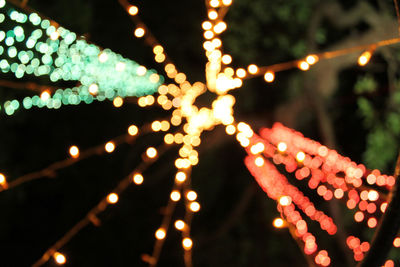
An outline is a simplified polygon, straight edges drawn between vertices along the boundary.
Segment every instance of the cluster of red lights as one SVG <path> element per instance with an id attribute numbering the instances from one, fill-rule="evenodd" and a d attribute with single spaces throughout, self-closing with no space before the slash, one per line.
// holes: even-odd
<path id="1" fill-rule="evenodd" d="M 311 219 L 319 222 L 320 227 L 331 235 L 336 234 L 337 228 L 332 219 L 321 211 L 317 210 L 312 202 L 299 190 L 288 182 L 287 178 L 279 172 L 271 162 L 277 165 L 283 165 L 288 173 L 293 173 L 297 180 L 307 180 L 309 188 L 316 190 L 317 194 L 327 201 L 335 198 L 344 201 L 348 209 L 355 210 L 354 219 L 357 223 L 364 222 L 370 228 L 375 228 L 378 223 L 378 219 L 387 208 L 386 195 L 379 192 L 380 188 L 384 190 L 390 189 L 396 182 L 393 176 L 382 175 L 379 170 L 368 171 L 364 165 L 353 162 L 350 158 L 341 156 L 337 151 L 330 149 L 315 141 L 305 137 L 300 133 L 286 127 L 279 123 L 275 123 L 271 129 L 265 128 L 260 130 L 260 136 L 253 134 L 246 149 L 249 155 L 245 158 L 245 164 L 267 195 L 278 202 L 278 210 L 283 218 L 289 223 L 295 227 L 297 236 L 304 242 L 304 252 L 309 255 L 314 254 L 315 263 L 322 266 L 330 266 L 330 259 L 326 251 L 322 250 L 318 252 L 315 237 L 308 230 L 306 221 L 302 219 L 300 212 L 296 210 L 296 207 Z M 352 236 L 348 236 L 346 244 L 353 251 L 355 261 L 361 261 L 371 245 L 367 242 L 361 242 L 359 238 Z M 400 246 L 400 238 L 394 244 Z M 390 260 L 384 264 L 390 266 Z M 287 198 L 282 204 L 282 197 Z"/>

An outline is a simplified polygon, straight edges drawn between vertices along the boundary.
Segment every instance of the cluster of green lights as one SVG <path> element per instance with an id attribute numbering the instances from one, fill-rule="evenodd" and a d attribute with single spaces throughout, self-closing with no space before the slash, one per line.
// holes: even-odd
<path id="1" fill-rule="evenodd" d="M 102 50 L 95 45 L 89 44 L 83 39 L 77 39 L 76 34 L 62 27 L 57 27 L 48 20 L 41 18 L 37 13 L 32 13 L 28 16 L 7 5 L 4 0 L 0 0 L 0 23 L 4 25 L 0 29 L 0 69 L 3 73 L 12 72 L 16 78 L 21 78 L 27 75 L 44 76 L 48 77 L 51 82 L 63 81 L 77 81 L 80 86 L 64 90 L 58 90 L 50 98 L 43 99 L 38 96 L 25 98 L 21 103 L 17 100 L 8 101 L 4 103 L 4 110 L 6 114 L 11 115 L 22 106 L 27 110 L 33 106 L 52 108 L 58 108 L 62 105 L 70 104 L 89 103 L 98 100 L 112 99 L 116 97 L 139 96 L 153 94 L 163 81 L 163 77 L 131 60 L 124 58 L 108 49 Z"/>

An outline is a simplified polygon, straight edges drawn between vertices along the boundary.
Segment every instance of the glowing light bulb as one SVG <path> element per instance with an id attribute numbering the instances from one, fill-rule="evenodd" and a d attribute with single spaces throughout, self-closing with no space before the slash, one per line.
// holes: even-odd
<path id="1" fill-rule="evenodd" d="M 219 34 L 226 30 L 227 28 L 227 26 L 225 22 L 221 21 L 222 22 L 218 22 L 214 27 L 214 29 L 213 29 L 215 33 Z"/>
<path id="2" fill-rule="evenodd" d="M 91 84 L 88 88 L 89 93 L 92 95 L 96 95 L 98 92 L 98 85 L 93 83 L 94 84 Z"/>
<path id="3" fill-rule="evenodd" d="M 236 75 L 240 78 L 244 78 L 246 75 L 246 70 L 242 68 L 240 68 L 236 70 Z"/>
<path id="4" fill-rule="evenodd" d="M 115 150 L 115 145 L 111 140 L 109 143 L 108 141 L 105 145 L 105 148 L 106 152 L 111 153 Z"/>
<path id="5" fill-rule="evenodd" d="M 79 149 L 78 147 L 74 145 L 75 146 L 71 146 L 69 150 L 69 154 L 74 158 L 78 158 L 79 156 Z"/>
<path id="6" fill-rule="evenodd" d="M 298 65 L 299 69 L 300 69 L 304 71 L 305 71 L 309 70 L 310 66 L 306 61 L 301 61 L 301 63 L 300 61 Z"/>
<path id="7" fill-rule="evenodd" d="M 58 39 L 60 35 L 57 31 L 54 31 L 54 32 L 50 34 L 50 39 L 54 41 Z"/>
<path id="8" fill-rule="evenodd" d="M 0 173 L 0 185 L 5 185 L 6 183 L 6 178 L 4 174 Z"/>
<path id="9" fill-rule="evenodd" d="M 128 12 L 129 14 L 133 16 L 138 14 L 138 10 L 139 11 L 137 7 L 133 5 L 129 7 Z"/>
<path id="10" fill-rule="evenodd" d="M 140 185 L 143 183 L 144 179 L 142 175 L 138 173 L 136 174 L 134 174 L 132 179 L 135 184 Z"/>
<path id="11" fill-rule="evenodd" d="M 292 200 L 290 196 L 281 196 L 279 199 L 279 204 L 282 206 L 289 206 L 292 202 Z"/>
<path id="12" fill-rule="evenodd" d="M 394 247 L 396 247 L 396 248 L 400 247 L 400 238 L 398 237 L 396 237 L 393 242 Z"/>
<path id="13" fill-rule="evenodd" d="M 186 174 L 183 172 L 178 172 L 176 175 L 176 181 L 180 183 L 184 182 L 186 179 Z"/>
<path id="14" fill-rule="evenodd" d="M 358 63 L 360 66 L 364 66 L 369 62 L 372 55 L 373 54 L 369 51 L 366 51 L 362 53 L 358 59 Z"/>
<path id="15" fill-rule="evenodd" d="M 214 37 L 214 33 L 212 31 L 208 30 L 204 32 L 204 38 L 207 39 L 212 39 Z"/>
<path id="16" fill-rule="evenodd" d="M 99 61 L 102 63 L 106 62 L 108 60 L 108 56 L 106 52 L 101 52 L 98 57 Z"/>
<path id="17" fill-rule="evenodd" d="M 228 6 L 232 4 L 232 0 L 222 0 L 222 3 L 226 6 Z"/>
<path id="18" fill-rule="evenodd" d="M 107 201 L 108 203 L 113 204 L 117 203 L 119 198 L 117 194 L 115 193 L 110 193 L 107 197 Z"/>
<path id="19" fill-rule="evenodd" d="M 155 158 L 157 155 L 157 150 L 153 147 L 149 147 L 146 151 L 146 153 L 147 157 L 151 158 Z"/>
<path id="20" fill-rule="evenodd" d="M 211 7 L 215 8 L 219 6 L 220 4 L 219 0 L 211 0 L 209 3 Z"/>
<path id="21" fill-rule="evenodd" d="M 208 12 L 208 15 L 209 19 L 214 20 L 216 20 L 218 17 L 218 13 L 214 10 L 212 10 Z"/>
<path id="22" fill-rule="evenodd" d="M 223 64 L 230 64 L 232 61 L 232 57 L 230 55 L 224 54 L 226 55 L 223 55 L 221 59 Z"/>
<path id="23" fill-rule="evenodd" d="M 66 257 L 62 254 L 58 252 L 55 252 L 53 255 L 53 257 L 56 263 L 60 265 L 62 265 L 66 263 Z"/>
<path id="24" fill-rule="evenodd" d="M 191 205 L 189 206 L 191 211 L 196 212 L 198 212 L 200 209 L 200 204 L 197 202 L 193 202 L 189 204 Z"/>
<path id="25" fill-rule="evenodd" d="M 252 64 L 248 66 L 248 72 L 251 74 L 256 74 L 258 71 L 258 67 L 254 64 Z"/>
<path id="26" fill-rule="evenodd" d="M 212 27 L 212 23 L 210 21 L 206 21 L 202 23 L 202 28 L 205 30 L 210 30 Z"/>
<path id="27" fill-rule="evenodd" d="M 310 65 L 312 65 L 316 63 L 316 61 L 317 63 L 319 59 L 317 55 L 308 55 L 305 60 L 306 60 L 306 62 Z"/>
<path id="28" fill-rule="evenodd" d="M 260 156 L 256 158 L 255 161 L 255 165 L 259 167 L 263 166 L 265 162 L 263 158 L 263 157 Z"/>
<path id="29" fill-rule="evenodd" d="M 159 228 L 155 233 L 155 237 L 159 240 L 161 240 L 165 238 L 166 237 L 166 233 L 164 229 L 163 228 Z"/>
<path id="30" fill-rule="evenodd" d="M 298 162 L 302 162 L 304 161 L 306 156 L 304 152 L 301 151 L 296 154 L 296 159 Z"/>
<path id="31" fill-rule="evenodd" d="M 145 28 L 139 27 L 135 29 L 134 34 L 137 38 L 140 38 L 144 36 L 145 34 L 145 30 L 143 29 Z"/>
<path id="32" fill-rule="evenodd" d="M 181 196 L 182 195 L 178 192 L 180 191 L 174 190 L 173 190 L 170 195 L 171 200 L 175 201 L 176 202 L 180 200 Z"/>
<path id="33" fill-rule="evenodd" d="M 186 195 L 186 196 L 189 201 L 193 201 L 197 199 L 197 193 L 194 191 L 189 191 Z"/>
<path id="34" fill-rule="evenodd" d="M 134 125 L 132 125 L 128 127 L 128 134 L 132 136 L 135 136 L 138 132 L 138 127 Z"/>
<path id="35" fill-rule="evenodd" d="M 232 135 L 235 134 L 236 130 L 235 126 L 230 124 L 231 125 L 227 125 L 225 129 L 225 130 L 228 135 Z"/>
<path id="36" fill-rule="evenodd" d="M 123 100 L 122 98 L 118 96 L 119 97 L 116 97 L 113 101 L 113 105 L 117 108 L 121 107 L 123 104 Z"/>
<path id="37" fill-rule="evenodd" d="M 189 238 L 184 238 L 182 242 L 183 248 L 186 250 L 190 250 L 192 248 L 193 244 L 192 240 Z"/>
<path id="38" fill-rule="evenodd" d="M 284 225 L 285 224 L 283 219 L 279 218 L 275 218 L 277 219 L 274 219 L 273 224 L 274 227 L 278 228 L 282 228 Z"/>
<path id="39" fill-rule="evenodd" d="M 144 76 L 145 75 L 147 71 L 146 67 L 142 66 L 139 66 L 136 71 L 137 75 L 142 76 Z"/>
<path id="40" fill-rule="evenodd" d="M 279 142 L 281 143 L 278 143 L 277 148 L 279 152 L 285 152 L 287 149 L 287 144 L 283 142 Z"/>
<path id="41" fill-rule="evenodd" d="M 270 83 L 274 81 L 275 78 L 275 74 L 273 72 L 269 71 L 267 71 L 264 75 L 264 77 L 265 81 Z"/>
<path id="42" fill-rule="evenodd" d="M 185 227 L 185 225 L 184 221 L 180 220 L 175 221 L 175 225 L 174 223 L 176 229 L 181 230 L 183 230 Z"/>
<path id="43" fill-rule="evenodd" d="M 50 92 L 47 90 L 46 90 L 42 92 L 40 96 L 41 100 L 43 101 L 47 101 L 50 97 Z"/>

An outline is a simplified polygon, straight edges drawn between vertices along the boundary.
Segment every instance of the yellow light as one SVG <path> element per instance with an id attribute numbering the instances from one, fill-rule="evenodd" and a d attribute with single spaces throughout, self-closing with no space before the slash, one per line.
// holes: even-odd
<path id="1" fill-rule="evenodd" d="M 186 250 L 190 250 L 192 248 L 193 244 L 192 240 L 189 238 L 184 238 L 182 242 L 183 248 Z"/>
<path id="2" fill-rule="evenodd" d="M 122 98 L 118 96 L 119 97 L 116 97 L 113 101 L 113 105 L 117 108 L 121 107 L 123 104 L 123 100 Z"/>
<path id="3" fill-rule="evenodd" d="M 137 173 L 133 175 L 133 179 L 132 179 L 135 184 L 139 185 L 143 183 L 144 179 L 142 175 L 138 173 Z"/>
<path id="4" fill-rule="evenodd" d="M 144 36 L 145 34 L 145 30 L 143 29 L 145 28 L 139 27 L 135 29 L 134 34 L 137 38 L 140 38 Z"/>
<path id="5" fill-rule="evenodd" d="M 289 206 L 292 202 L 292 200 L 290 196 L 281 196 L 279 199 L 279 204 L 282 206 Z"/>
<path id="6" fill-rule="evenodd" d="M 99 61 L 102 63 L 106 62 L 108 60 L 108 56 L 106 52 L 101 52 L 98 57 Z"/>
<path id="7" fill-rule="evenodd" d="M 222 41 L 220 39 L 216 38 L 214 38 L 211 42 L 214 47 L 217 48 L 221 46 L 222 45 Z"/>
<path id="8" fill-rule="evenodd" d="M 180 191 L 175 190 L 171 192 L 170 196 L 171 200 L 176 202 L 180 200 L 181 196 L 182 195 L 178 192 Z"/>
<path id="9" fill-rule="evenodd" d="M 153 49 L 154 54 L 157 54 L 155 55 L 163 53 L 164 50 L 162 46 L 160 45 L 156 45 Z"/>
<path id="10" fill-rule="evenodd" d="M 169 133 L 165 135 L 164 138 L 164 142 L 167 144 L 172 144 L 174 141 L 174 136 L 171 134 Z"/>
<path id="11" fill-rule="evenodd" d="M 93 95 L 96 95 L 98 92 L 98 85 L 93 83 L 93 84 L 90 85 L 88 89 L 89 93 Z"/>
<path id="12" fill-rule="evenodd" d="M 362 53 L 358 59 L 358 63 L 360 66 L 364 66 L 369 62 L 372 55 L 370 51 L 366 51 Z"/>
<path id="13" fill-rule="evenodd" d="M 189 206 L 191 211 L 196 212 L 198 212 L 200 209 L 200 204 L 197 202 L 193 202 L 189 204 L 191 205 Z"/>
<path id="14" fill-rule="evenodd" d="M 66 257 L 62 254 L 58 252 L 55 252 L 53 255 L 53 257 L 56 263 L 60 265 L 62 265 L 66 263 Z"/>
<path id="15" fill-rule="evenodd" d="M 218 34 L 219 34 L 226 30 L 227 28 L 227 26 L 225 22 L 222 21 L 218 23 L 214 26 L 214 32 Z"/>
<path id="16" fill-rule="evenodd" d="M 134 125 L 132 125 L 128 127 L 128 134 L 132 136 L 135 136 L 138 132 L 138 127 Z"/>
<path id="17" fill-rule="evenodd" d="M 180 220 L 175 221 L 175 225 L 174 223 L 176 229 L 181 230 L 183 230 L 185 227 L 185 225 L 184 221 Z"/>
<path id="18" fill-rule="evenodd" d="M 209 21 L 204 21 L 202 24 L 202 28 L 205 30 L 210 30 L 212 27 L 212 23 Z"/>
<path id="19" fill-rule="evenodd" d="M 2 185 L 6 184 L 6 178 L 4 174 L 0 173 L 0 185 Z"/>
<path id="20" fill-rule="evenodd" d="M 145 75 L 147 71 L 146 67 L 142 66 L 139 66 L 136 71 L 137 75 L 142 76 L 144 76 Z"/>
<path id="21" fill-rule="evenodd" d="M 318 62 L 319 59 L 317 55 L 308 55 L 306 58 L 306 62 L 310 65 L 312 65 Z"/>
<path id="22" fill-rule="evenodd" d="M 255 165 L 259 167 L 263 166 L 265 162 L 263 158 L 263 157 L 260 156 L 256 158 L 255 161 Z"/>
<path id="23" fill-rule="evenodd" d="M 50 39 L 54 41 L 58 39 L 60 35 L 57 31 L 54 31 L 54 32 L 50 34 Z"/>
<path id="24" fill-rule="evenodd" d="M 112 153 L 115 149 L 115 144 L 111 141 L 109 142 L 107 142 L 105 146 L 105 150 L 109 153 Z"/>
<path id="25" fill-rule="evenodd" d="M 135 6 L 133 5 L 129 7 L 128 12 L 129 14 L 133 16 L 137 14 L 138 12 L 138 8 Z"/>
<path id="26" fill-rule="evenodd" d="M 379 193 L 375 190 L 370 190 L 368 193 L 368 199 L 371 201 L 375 201 L 379 199 Z"/>
<path id="27" fill-rule="evenodd" d="M 229 55 L 226 54 L 222 56 L 222 63 L 228 65 L 226 64 L 230 64 L 232 61 L 232 57 Z"/>
<path id="28" fill-rule="evenodd" d="M 117 194 L 115 193 L 110 193 L 107 197 L 107 201 L 108 203 L 113 204 L 117 203 L 119 198 Z"/>
<path id="29" fill-rule="evenodd" d="M 50 92 L 47 90 L 46 90 L 42 92 L 40 96 L 41 100 L 43 101 L 47 101 L 50 97 Z"/>
<path id="30" fill-rule="evenodd" d="M 287 149 L 287 144 L 283 142 L 279 142 L 281 143 L 278 143 L 277 148 L 279 152 L 285 152 Z"/>
<path id="31" fill-rule="evenodd" d="M 161 240 L 165 238 L 166 237 L 166 233 L 164 229 L 162 228 L 158 229 L 155 233 L 155 237 L 159 240 Z"/>
<path id="32" fill-rule="evenodd" d="M 69 150 L 70 155 L 74 158 L 78 158 L 79 156 L 79 148 L 76 146 L 71 146 Z"/>
<path id="33" fill-rule="evenodd" d="M 277 219 L 274 219 L 273 224 L 274 227 L 278 228 L 282 228 L 284 225 L 285 224 L 283 219 L 279 218 L 275 218 Z"/>
<path id="34" fill-rule="evenodd" d="M 151 158 L 155 158 L 157 155 L 157 150 L 153 147 L 149 147 L 146 151 L 146 153 L 147 157 Z"/>
<path id="35" fill-rule="evenodd" d="M 212 10 L 208 12 L 208 17 L 212 20 L 216 20 L 218 17 L 218 13 L 214 10 Z"/>
<path id="36" fill-rule="evenodd" d="M 246 75 L 246 70 L 242 68 L 240 68 L 236 70 L 236 75 L 240 78 L 244 78 Z"/>
<path id="37" fill-rule="evenodd" d="M 211 7 L 215 8 L 219 6 L 220 4 L 219 0 L 211 0 L 209 3 Z"/>
<path id="38" fill-rule="evenodd" d="M 300 151 L 300 153 L 299 151 L 296 155 L 296 158 L 298 162 L 303 162 L 305 159 L 305 153 Z"/>
<path id="39" fill-rule="evenodd" d="M 267 71 L 264 75 L 264 77 L 265 81 L 270 83 L 274 81 L 275 77 L 275 74 L 271 71 Z"/>
<path id="40" fill-rule="evenodd" d="M 160 131 L 161 129 L 161 123 L 158 121 L 154 121 L 151 126 L 152 130 L 156 132 Z"/>
<path id="41" fill-rule="evenodd" d="M 258 67 L 254 64 L 252 64 L 248 66 L 248 72 L 251 74 L 256 74 L 258 71 Z"/>
<path id="42" fill-rule="evenodd" d="M 186 179 L 186 174 L 183 172 L 179 172 L 175 175 L 177 176 L 175 177 L 177 182 L 181 183 L 185 181 Z"/>
<path id="43" fill-rule="evenodd" d="M 166 57 L 164 54 L 158 54 L 155 56 L 155 60 L 157 63 L 161 63 L 165 61 Z"/>
<path id="44" fill-rule="evenodd" d="M 151 105 L 155 102 L 155 98 L 151 95 L 147 95 L 146 97 L 146 101 L 147 105 Z"/>
<path id="45" fill-rule="evenodd" d="M 265 149 L 265 145 L 262 143 L 260 142 L 254 145 L 250 148 L 251 153 L 255 155 L 264 151 Z"/>
<path id="46" fill-rule="evenodd" d="M 232 135 L 235 134 L 236 130 L 235 126 L 233 125 L 227 125 L 225 129 L 225 130 L 228 135 Z"/>
<path id="47" fill-rule="evenodd" d="M 204 32 L 204 38 L 207 39 L 212 39 L 214 37 L 214 33 L 212 31 L 208 30 Z"/>
<path id="48" fill-rule="evenodd" d="M 156 83 L 160 80 L 160 76 L 158 74 L 154 73 L 150 75 L 149 78 L 150 82 L 155 83 Z"/>
<path id="49" fill-rule="evenodd" d="M 168 131 L 170 127 L 170 123 L 167 121 L 161 121 L 161 131 Z"/>
<path id="50" fill-rule="evenodd" d="M 302 71 L 306 71 L 309 70 L 310 66 L 306 61 L 301 61 L 298 65 L 299 69 L 304 70 Z"/>
<path id="51" fill-rule="evenodd" d="M 197 193 L 194 191 L 189 191 L 186 195 L 186 196 L 189 201 L 193 201 L 197 199 Z"/>
<path id="52" fill-rule="evenodd" d="M 222 0 L 222 3 L 226 6 L 228 6 L 232 4 L 232 0 Z"/>

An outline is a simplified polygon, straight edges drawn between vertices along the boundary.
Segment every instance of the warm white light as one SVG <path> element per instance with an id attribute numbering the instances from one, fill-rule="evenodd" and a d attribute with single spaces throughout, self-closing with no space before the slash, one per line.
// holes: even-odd
<path id="1" fill-rule="evenodd" d="M 80 157 L 79 156 L 79 148 L 76 146 L 71 146 L 69 150 L 70 155 L 74 158 Z"/>
<path id="2" fill-rule="evenodd" d="M 155 158 L 157 155 L 157 150 L 153 147 L 149 147 L 146 151 L 146 153 L 147 157 L 151 158 Z"/>
<path id="3" fill-rule="evenodd" d="M 300 152 L 297 153 L 296 158 L 298 162 L 302 162 L 304 161 L 306 156 L 305 153 L 300 151 Z"/>
<path id="4" fill-rule="evenodd" d="M 115 144 L 111 141 L 109 142 L 107 142 L 105 146 L 105 148 L 106 152 L 111 153 L 115 150 Z"/>
<path id="5" fill-rule="evenodd" d="M 183 230 L 185 228 L 185 224 L 184 221 L 180 220 L 177 220 L 174 225 L 175 225 L 175 228 L 179 230 Z"/>
<path id="6" fill-rule="evenodd" d="M 170 196 L 171 200 L 172 200 L 176 202 L 180 200 L 181 196 L 179 192 L 180 191 L 175 190 L 171 192 Z"/>
<path id="7" fill-rule="evenodd" d="M 96 95 L 98 92 L 98 85 L 93 83 L 93 84 L 90 85 L 88 89 L 89 93 L 93 95 Z"/>
<path id="8" fill-rule="evenodd" d="M 162 228 L 161 228 L 157 230 L 155 234 L 155 237 L 159 240 L 161 240 L 165 238 L 166 234 L 165 230 Z"/>
<path id="9" fill-rule="evenodd" d="M 62 265 L 66 263 L 66 257 L 62 254 L 58 252 L 55 252 L 53 255 L 53 257 L 57 264 Z"/>
<path id="10" fill-rule="evenodd" d="M 197 193 L 194 191 L 189 191 L 186 196 L 188 200 L 192 201 L 196 200 L 197 196 Z"/>
<path id="11" fill-rule="evenodd" d="M 140 38 L 144 36 L 145 35 L 145 31 L 144 28 L 139 27 L 135 29 L 134 34 L 137 38 Z"/>
<path id="12" fill-rule="evenodd" d="M 279 199 L 279 204 L 282 206 L 289 206 L 292 202 L 292 200 L 290 196 L 281 196 Z"/>
<path id="13" fill-rule="evenodd" d="M 191 204 L 190 202 L 190 207 L 191 211 L 196 212 L 198 212 L 200 209 L 200 204 L 197 202 L 192 202 Z"/>
<path id="14" fill-rule="evenodd" d="M 107 201 L 108 203 L 113 204 L 117 203 L 119 198 L 117 194 L 115 193 L 110 193 L 107 197 Z"/>
<path id="15" fill-rule="evenodd" d="M 182 244 L 185 250 L 190 250 L 192 248 L 193 244 L 192 240 L 189 238 L 184 238 L 182 242 Z"/>
<path id="16" fill-rule="evenodd" d="M 287 144 L 283 142 L 279 142 L 281 143 L 278 143 L 277 148 L 279 152 L 285 152 L 287 149 Z"/>
<path id="17" fill-rule="evenodd" d="M 137 173 L 138 174 L 134 174 L 133 177 L 133 182 L 138 185 L 142 184 L 144 180 L 144 179 L 142 175 Z"/>

